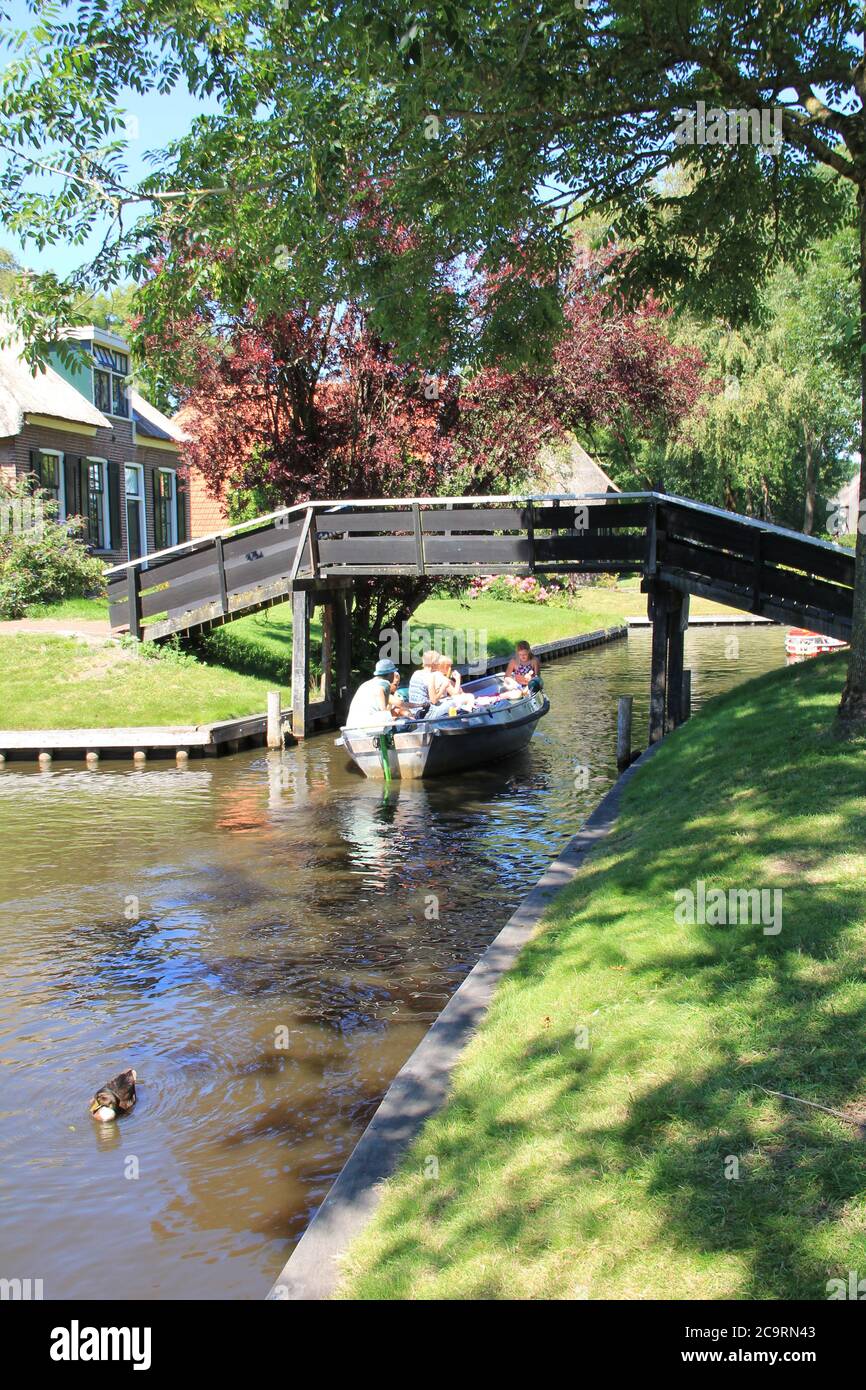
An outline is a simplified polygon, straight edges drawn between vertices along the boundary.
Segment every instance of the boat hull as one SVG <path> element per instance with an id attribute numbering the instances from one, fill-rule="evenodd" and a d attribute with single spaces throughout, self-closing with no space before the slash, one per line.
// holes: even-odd
<path id="1" fill-rule="evenodd" d="M 549 711 L 549 701 L 539 692 L 512 704 L 512 708 L 489 715 L 475 714 L 418 722 L 409 727 L 400 727 L 412 721 L 399 721 L 393 733 L 393 741 L 381 751 L 373 733 L 362 730 L 342 730 L 342 744 L 360 769 L 370 780 L 385 780 L 382 754 L 386 752 L 391 778 L 403 780 L 431 777 L 475 767 L 509 756 L 528 745 L 540 719 Z"/>

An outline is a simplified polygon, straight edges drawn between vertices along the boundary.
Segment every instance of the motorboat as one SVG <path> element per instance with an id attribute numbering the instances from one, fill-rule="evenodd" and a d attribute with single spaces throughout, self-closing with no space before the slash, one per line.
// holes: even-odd
<path id="1" fill-rule="evenodd" d="M 809 657 L 839 649 L 848 645 L 842 640 L 830 637 L 802 628 L 792 628 L 786 633 L 785 642 L 785 649 L 788 656 L 799 658 Z"/>
<path id="2" fill-rule="evenodd" d="M 447 698 L 438 706 L 418 708 L 418 713 L 374 725 L 342 729 L 337 745 L 342 747 L 370 780 L 413 779 L 457 772 L 506 757 L 528 745 L 542 716 L 551 708 L 541 689 L 515 689 L 514 682 L 497 673 L 462 683 L 462 694 L 474 697 L 473 708 L 465 708 L 459 697 L 449 702 Z"/>

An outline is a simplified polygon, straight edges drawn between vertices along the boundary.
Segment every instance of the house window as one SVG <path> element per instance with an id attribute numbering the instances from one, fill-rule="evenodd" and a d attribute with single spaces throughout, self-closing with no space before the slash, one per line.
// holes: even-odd
<path id="1" fill-rule="evenodd" d="M 62 455 L 58 453 L 40 451 L 39 484 L 44 493 L 58 503 L 58 516 L 63 516 L 63 478 Z"/>
<path id="2" fill-rule="evenodd" d="M 155 494 L 155 512 L 154 523 L 156 550 L 169 548 L 177 543 L 176 473 L 172 470 L 160 469 L 154 474 Z"/>
<path id="3" fill-rule="evenodd" d="M 106 462 L 102 460 L 87 459 L 87 500 L 88 534 L 90 544 L 97 550 L 110 550 L 110 528 L 108 518 L 108 502 L 106 478 Z"/>
<path id="4" fill-rule="evenodd" d="M 129 404 L 126 383 L 129 373 L 129 359 L 127 355 L 108 348 L 95 342 L 92 349 L 95 362 L 93 375 L 94 387 L 94 403 L 99 410 L 106 414 L 128 418 L 129 414 Z"/>

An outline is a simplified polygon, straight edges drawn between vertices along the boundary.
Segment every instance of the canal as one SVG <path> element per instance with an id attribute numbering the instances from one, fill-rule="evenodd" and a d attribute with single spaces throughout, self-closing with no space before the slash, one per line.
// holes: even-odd
<path id="1" fill-rule="evenodd" d="M 97 772 L 56 762 L 49 772 L 11 766 L 0 775 L 0 1108 L 0 1276 L 43 1279 L 44 1298 L 261 1298 L 404 1060 L 528 888 L 614 780 L 615 705 L 619 694 L 634 694 L 636 738 L 644 738 L 648 703 L 649 631 L 637 631 L 627 640 L 587 651 L 544 669 L 552 708 L 528 751 L 512 762 L 450 780 L 384 789 L 352 771 L 330 735 L 270 757 L 261 750 L 191 766 L 104 764 Z M 686 634 L 686 663 L 693 670 L 693 705 L 785 661 L 782 629 L 699 629 Z M 142 1080 L 135 1113 L 117 1125 L 99 1126 L 88 1117 L 88 1098 L 105 1080 L 129 1065 Z"/>

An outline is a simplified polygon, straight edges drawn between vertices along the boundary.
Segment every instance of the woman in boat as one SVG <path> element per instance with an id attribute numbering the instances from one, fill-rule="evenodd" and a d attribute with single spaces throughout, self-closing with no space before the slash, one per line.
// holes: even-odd
<path id="1" fill-rule="evenodd" d="M 530 686 L 534 689 L 540 688 L 540 663 L 538 659 L 533 653 L 529 642 L 521 641 L 516 645 L 515 656 L 510 660 L 505 672 L 506 676 L 518 682 L 522 686 Z"/>
<path id="2" fill-rule="evenodd" d="M 415 705 L 436 704 L 446 692 L 445 684 L 438 670 L 440 654 L 433 649 L 422 654 L 422 666 L 412 674 L 409 684 L 409 703 Z"/>
<path id="3" fill-rule="evenodd" d="M 362 683 L 358 688 L 352 700 L 346 719 L 345 727 L 351 729 L 387 723 L 393 718 L 390 702 L 394 676 L 398 672 L 394 662 L 384 658 L 376 663 L 372 678 Z"/>

